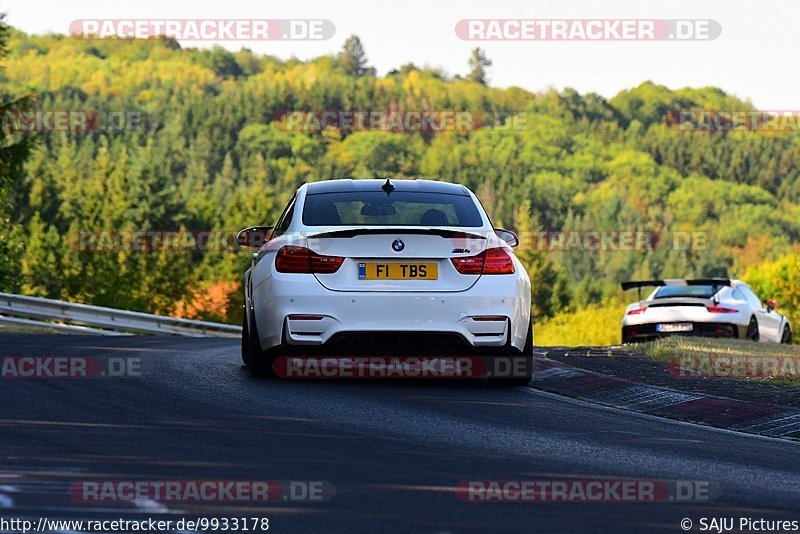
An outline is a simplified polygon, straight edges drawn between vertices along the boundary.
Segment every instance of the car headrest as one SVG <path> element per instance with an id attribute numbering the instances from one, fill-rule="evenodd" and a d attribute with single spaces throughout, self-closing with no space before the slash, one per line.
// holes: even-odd
<path id="1" fill-rule="evenodd" d="M 449 225 L 449 221 L 446 215 L 442 211 L 435 209 L 430 209 L 424 213 L 420 220 L 420 224 L 424 225 L 435 226 L 444 226 Z"/>
<path id="2" fill-rule="evenodd" d="M 311 212 L 311 225 L 337 225 L 341 224 L 341 217 L 334 203 L 329 200 L 319 200 L 313 204 Z"/>

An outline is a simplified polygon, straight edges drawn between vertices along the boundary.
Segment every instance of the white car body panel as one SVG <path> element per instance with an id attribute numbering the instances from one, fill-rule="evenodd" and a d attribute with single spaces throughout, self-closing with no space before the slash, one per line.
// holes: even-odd
<path id="1" fill-rule="evenodd" d="M 391 242 L 397 237 L 401 237 L 406 246 L 401 252 L 392 252 L 391 260 L 414 260 L 437 259 L 438 269 L 437 291 L 464 291 L 473 286 L 480 276 L 476 275 L 464 275 L 459 273 L 448 258 L 458 256 L 471 256 L 483 251 L 488 246 L 504 246 L 501 240 L 494 235 L 494 239 L 470 239 L 468 246 L 462 247 L 466 240 L 427 235 L 406 234 L 398 228 L 386 227 L 370 227 L 371 230 L 385 230 L 390 233 L 379 235 L 362 235 L 345 239 L 334 239 L 316 238 L 316 230 L 307 240 L 310 249 L 321 254 L 347 257 L 346 261 L 336 273 L 315 275 L 321 284 L 328 289 L 339 291 L 426 291 L 430 283 L 422 280 L 389 280 L 371 283 L 367 285 L 358 279 L 357 270 L 359 261 L 382 260 L 386 255 L 380 256 L 378 251 L 387 251 Z M 452 254 L 453 248 L 468 248 L 470 253 Z M 440 227 L 462 233 L 465 228 L 451 227 Z M 341 229 L 340 227 L 325 227 L 334 232 Z"/>
<path id="2" fill-rule="evenodd" d="M 761 334 L 769 341 L 780 342 L 783 331 L 783 325 L 787 322 L 786 318 L 774 310 L 770 311 L 765 308 L 761 308 L 756 311 L 756 316 Z"/>

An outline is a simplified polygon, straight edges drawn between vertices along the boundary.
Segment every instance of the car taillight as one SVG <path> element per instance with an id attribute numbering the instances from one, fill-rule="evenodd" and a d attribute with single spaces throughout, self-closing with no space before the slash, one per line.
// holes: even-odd
<path id="1" fill-rule="evenodd" d="M 278 251 L 275 263 L 277 271 L 283 273 L 331 274 L 336 272 L 344 261 L 344 257 L 330 256 L 326 256 L 318 254 L 305 247 L 293 246 L 284 246 Z"/>
<path id="2" fill-rule="evenodd" d="M 737 311 L 738 310 L 717 306 L 707 306 L 707 310 L 712 313 L 736 313 Z"/>
<path id="3" fill-rule="evenodd" d="M 450 258 L 453 264 L 459 273 L 463 274 L 478 275 L 482 274 L 485 260 L 484 252 L 476 256 L 455 258 Z"/>
<path id="4" fill-rule="evenodd" d="M 453 264 L 459 273 L 463 274 L 474 275 L 512 274 L 515 272 L 512 258 L 505 249 L 500 247 L 488 249 L 475 256 L 455 258 L 450 258 Z"/>
<path id="5" fill-rule="evenodd" d="M 628 311 L 626 315 L 635 315 L 640 314 L 646 311 L 647 308 L 645 307 L 641 308 L 638 308 Z"/>

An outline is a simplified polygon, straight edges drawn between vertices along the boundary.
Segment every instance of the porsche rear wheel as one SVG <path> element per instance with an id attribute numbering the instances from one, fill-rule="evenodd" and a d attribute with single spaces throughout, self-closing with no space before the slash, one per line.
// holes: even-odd
<path id="1" fill-rule="evenodd" d="M 755 317 L 751 317 L 751 319 L 747 329 L 746 335 L 746 339 L 748 339 L 755 342 L 759 341 L 760 337 L 759 329 L 757 321 Z"/>
<path id="2" fill-rule="evenodd" d="M 781 339 L 781 343 L 784 344 L 791 345 L 792 343 L 792 334 L 791 330 L 788 326 L 784 328 L 783 334 Z"/>

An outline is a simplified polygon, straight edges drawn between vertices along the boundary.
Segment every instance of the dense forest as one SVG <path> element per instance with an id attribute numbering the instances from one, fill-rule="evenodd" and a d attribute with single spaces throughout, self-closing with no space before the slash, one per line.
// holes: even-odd
<path id="1" fill-rule="evenodd" d="M 534 312 L 537 323 L 592 307 L 615 306 L 622 298 L 618 282 L 629 278 L 725 275 L 748 278 L 762 294 L 778 298 L 800 327 L 800 132 L 683 132 L 666 120 L 678 110 L 752 109 L 752 104 L 715 88 L 671 90 L 647 81 L 610 99 L 571 90 L 534 92 L 514 87 L 503 89 L 486 86 L 483 67 L 489 63 L 482 55 L 470 61 L 474 71 L 462 76 L 409 63 L 378 77 L 357 45 L 338 54 L 304 61 L 216 49 L 184 49 L 172 40 L 77 40 L 60 35 L 32 36 L 11 29 L 0 65 L 0 93 L 4 102 L 41 110 L 90 110 L 102 119 L 121 113 L 142 120 L 117 129 L 104 124 L 86 131 L 13 132 L 5 122 L 1 141 L 29 151 L 23 169 L 6 169 L 0 274 L 0 291 L 236 323 L 240 314 L 242 274 L 249 262 L 249 251 L 90 251 L 74 244 L 81 232 L 128 230 L 175 230 L 232 232 L 249 225 L 274 222 L 295 188 L 304 182 L 353 177 L 429 178 L 463 183 L 477 193 L 496 226 L 515 229 L 524 235 L 519 252 L 534 283 Z M 467 111 L 480 118 L 468 129 L 411 131 L 389 128 L 367 130 L 287 128 L 280 116 L 290 110 L 400 110 Z M 551 251 L 529 236 L 557 231 L 639 231 L 654 236 L 647 250 Z M 676 234 L 702 237 L 691 247 L 672 247 Z"/>

